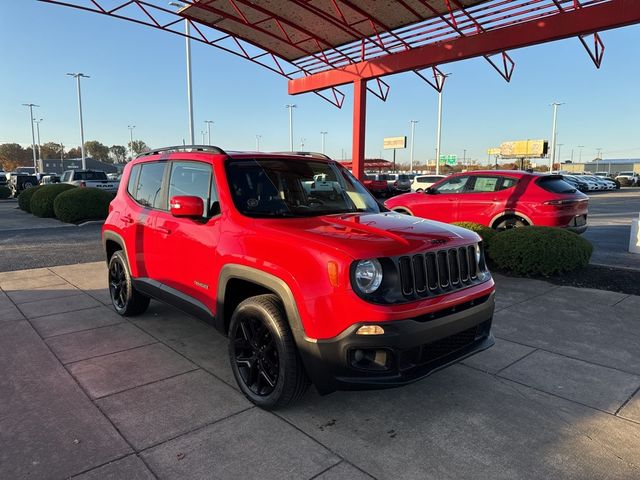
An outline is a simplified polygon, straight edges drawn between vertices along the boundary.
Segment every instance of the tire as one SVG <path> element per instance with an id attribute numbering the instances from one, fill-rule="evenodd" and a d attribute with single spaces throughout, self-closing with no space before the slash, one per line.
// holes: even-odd
<path id="1" fill-rule="evenodd" d="M 418 193 L 422 193 L 424 190 L 421 188 L 419 188 L 415 191 Z"/>
<path id="2" fill-rule="evenodd" d="M 133 316 L 141 314 L 145 312 L 149 305 L 150 301 L 149 297 L 140 293 L 133 287 L 131 275 L 123 252 L 120 250 L 114 253 L 110 259 L 108 265 L 108 269 L 109 291 L 113 306 L 117 313 L 123 316 Z"/>
<path id="3" fill-rule="evenodd" d="M 306 391 L 310 383 L 299 356 L 282 304 L 276 295 L 268 294 L 249 298 L 240 303 L 231 317 L 229 332 L 229 358 L 234 376 L 241 390 L 252 403 L 264 409 L 271 410 L 286 406 L 298 400 Z"/>
<path id="4" fill-rule="evenodd" d="M 501 220 L 494 228 L 497 230 L 505 230 L 515 228 L 519 228 L 524 227 L 529 225 L 528 223 L 519 217 L 512 216 L 506 217 Z"/>

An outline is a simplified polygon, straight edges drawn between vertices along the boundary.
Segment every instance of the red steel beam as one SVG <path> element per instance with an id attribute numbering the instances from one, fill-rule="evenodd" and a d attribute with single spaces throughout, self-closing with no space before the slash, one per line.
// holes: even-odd
<path id="1" fill-rule="evenodd" d="M 352 172 L 357 179 L 362 179 L 364 174 L 365 141 L 366 123 L 366 95 L 367 93 L 366 80 L 358 80 L 354 82 L 354 90 L 353 131 L 352 154 Z"/>
<path id="2" fill-rule="evenodd" d="M 612 0 L 607 2 L 548 16 L 531 21 L 468 36 L 419 47 L 299 78 L 288 81 L 288 93 L 293 95 L 311 92 L 354 82 L 452 62 L 548 42 L 630 25 L 640 23 L 640 0 Z"/>

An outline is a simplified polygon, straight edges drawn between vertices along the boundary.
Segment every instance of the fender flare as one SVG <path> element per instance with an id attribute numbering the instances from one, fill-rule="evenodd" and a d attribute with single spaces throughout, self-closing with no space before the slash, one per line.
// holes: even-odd
<path id="1" fill-rule="evenodd" d="M 128 254 L 126 244 L 122 236 L 117 233 L 110 230 L 103 231 L 102 239 L 102 243 L 106 258 L 107 252 L 107 242 L 112 241 L 119 245 L 123 250 L 129 271 L 132 272 Z"/>

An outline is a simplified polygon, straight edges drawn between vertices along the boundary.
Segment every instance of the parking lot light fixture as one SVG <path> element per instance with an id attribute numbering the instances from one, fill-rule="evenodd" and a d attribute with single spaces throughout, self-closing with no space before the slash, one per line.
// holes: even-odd
<path id="1" fill-rule="evenodd" d="M 410 170 L 409 174 L 413 172 L 414 157 L 414 145 L 415 129 L 415 125 L 420 121 L 416 120 L 410 120 L 411 130 L 411 135 L 410 156 Z"/>
<path id="2" fill-rule="evenodd" d="M 134 125 L 129 125 L 128 128 L 130 132 L 130 141 L 129 146 L 131 157 L 132 160 L 134 158 L 133 143 L 133 130 L 137 127 Z"/>
<path id="3" fill-rule="evenodd" d="M 551 140 L 552 142 L 550 156 L 550 160 L 549 173 L 553 172 L 553 167 L 555 159 L 555 154 L 557 138 L 557 107 L 564 104 L 560 102 L 553 102 L 550 106 L 553 106 L 553 115 L 552 132 L 552 136 Z"/>
<path id="4" fill-rule="evenodd" d="M 34 117 L 34 123 L 36 124 L 37 136 L 38 157 L 38 161 L 42 162 L 41 147 L 40 135 L 39 124 L 43 121 L 43 117 L 38 120 L 37 121 Z"/>
<path id="5" fill-rule="evenodd" d="M 582 150 L 584 147 L 584 145 L 578 145 L 579 153 L 579 163 L 582 163 L 581 158 L 582 160 Z"/>
<path id="6" fill-rule="evenodd" d="M 322 140 L 321 145 L 321 153 L 324 154 L 325 154 L 325 138 L 328 132 L 326 131 L 321 131 Z"/>
<path id="7" fill-rule="evenodd" d="M 185 39 L 186 61 L 187 91 L 188 112 L 189 118 L 189 126 L 190 144 L 194 145 L 195 141 L 194 129 L 193 108 L 192 83 L 191 66 L 191 56 L 190 33 L 190 22 L 188 18 L 184 18 L 185 30 Z M 182 9 L 186 8 L 185 4 L 178 2 L 170 2 L 169 5 L 178 8 L 178 15 Z"/>
<path id="8" fill-rule="evenodd" d="M 262 137 L 262 135 L 257 134 L 255 135 L 256 139 L 256 151 L 259 152 L 260 152 L 260 140 Z"/>
<path id="9" fill-rule="evenodd" d="M 81 149 L 82 169 L 86 169 L 86 158 L 84 140 L 83 120 L 82 105 L 81 91 L 80 78 L 91 78 L 83 73 L 67 73 L 68 76 L 76 77 L 77 83 L 78 106 L 79 112 L 80 133 L 81 137 Z"/>
<path id="10" fill-rule="evenodd" d="M 32 103 L 27 104 L 21 104 L 24 106 L 29 107 L 30 115 L 30 119 L 32 138 L 32 147 L 33 163 L 36 173 L 37 171 L 37 163 L 35 147 L 36 147 L 35 140 L 34 122 L 33 111 L 33 107 L 38 107 L 40 106 Z"/>
<path id="11" fill-rule="evenodd" d="M 212 145 L 211 142 L 211 125 L 215 123 L 215 122 L 210 120 L 206 120 L 203 122 L 207 124 L 207 131 L 208 141 L 208 145 Z"/>
<path id="12" fill-rule="evenodd" d="M 293 144 L 293 115 L 292 117 L 293 108 L 295 108 L 298 106 L 295 104 L 288 104 L 284 106 L 289 109 L 289 137 L 290 151 L 294 151 Z"/>

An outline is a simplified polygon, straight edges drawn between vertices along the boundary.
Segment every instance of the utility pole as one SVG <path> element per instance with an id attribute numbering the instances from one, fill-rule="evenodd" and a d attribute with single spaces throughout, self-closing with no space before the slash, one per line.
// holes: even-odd
<path id="1" fill-rule="evenodd" d="M 437 73 L 436 83 L 439 87 L 438 96 L 438 117 L 437 128 L 436 151 L 436 175 L 439 175 L 440 171 L 440 165 L 441 143 L 442 121 L 442 91 L 447 77 L 452 74 L 443 74 Z"/>
<path id="2" fill-rule="evenodd" d="M 295 104 L 288 104 L 284 106 L 289 109 L 289 137 L 290 151 L 294 151 L 293 144 L 293 118 L 292 114 L 293 108 L 295 108 L 298 106 Z"/>
<path id="3" fill-rule="evenodd" d="M 30 115 L 30 119 L 32 138 L 32 146 L 33 164 L 36 173 L 37 171 L 37 163 L 35 147 L 36 147 L 35 142 L 34 122 L 33 111 L 33 107 L 39 107 L 39 105 L 30 103 L 28 104 L 21 104 L 24 106 L 29 107 Z"/>
<path id="4" fill-rule="evenodd" d="M 324 154 L 325 154 L 325 140 L 326 134 L 329 132 L 325 131 L 321 131 L 322 140 L 321 145 L 321 153 Z"/>
<path id="5" fill-rule="evenodd" d="M 463 166 L 466 165 L 466 149 L 463 149 L 463 160 L 462 164 Z"/>
<path id="6" fill-rule="evenodd" d="M 132 160 L 134 158 L 133 143 L 133 130 L 137 127 L 134 125 L 129 125 L 128 128 L 130 132 L 130 141 L 129 146 L 131 157 Z"/>
<path id="7" fill-rule="evenodd" d="M 75 77 L 77 81 L 78 106 L 79 112 L 79 117 L 81 140 L 81 149 L 82 165 L 82 169 L 86 169 L 86 158 L 84 142 L 83 118 L 82 111 L 82 105 L 81 92 L 80 79 L 83 78 L 90 78 L 90 77 L 81 73 L 67 73 L 68 77 L 69 76 Z"/>
<path id="8" fill-rule="evenodd" d="M 191 57 L 190 34 L 190 20 L 187 18 L 184 19 L 185 29 L 185 38 L 186 60 L 187 91 L 189 125 L 190 143 L 192 146 L 195 142 L 193 112 L 192 80 L 191 69 Z M 169 5 L 178 8 L 178 13 L 187 6 L 179 2 L 170 2 Z"/>
<path id="9" fill-rule="evenodd" d="M 258 135 L 258 134 L 254 137 L 256 137 L 256 151 L 259 152 L 260 152 L 260 137 L 261 139 L 262 135 Z"/>
<path id="10" fill-rule="evenodd" d="M 556 128 L 557 126 L 557 107 L 564 104 L 559 102 L 554 102 L 550 105 L 553 106 L 553 113 L 552 136 L 552 143 L 550 155 L 550 162 L 549 173 L 553 172 L 553 168 L 555 157 L 556 142 L 557 140 L 556 136 L 557 132 Z"/>
<path id="11" fill-rule="evenodd" d="M 212 145 L 211 140 L 211 125 L 215 123 L 214 121 L 209 120 L 205 120 L 205 122 L 207 125 L 208 143 L 208 145 Z"/>
<path id="12" fill-rule="evenodd" d="M 559 144 L 557 145 L 558 149 L 557 163 L 560 165 L 562 161 L 561 158 L 561 147 L 565 144 Z"/>
<path id="13" fill-rule="evenodd" d="M 61 140 L 60 144 L 61 150 L 60 155 L 61 153 L 61 162 L 63 162 L 64 158 L 64 146 Z M 61 166 L 63 167 L 62 163 Z M 64 171 L 64 168 L 63 169 Z"/>
<path id="14" fill-rule="evenodd" d="M 205 143 L 205 137 L 206 133 L 203 129 L 201 132 L 202 136 L 202 145 L 206 144 Z"/>
<path id="15" fill-rule="evenodd" d="M 41 118 L 38 120 L 34 119 L 34 123 L 36 124 L 37 134 L 38 157 L 38 159 L 42 165 L 41 145 L 40 136 L 39 124 L 44 120 Z"/>
<path id="16" fill-rule="evenodd" d="M 597 148 L 596 167 L 596 171 L 598 171 L 599 167 L 599 163 L 602 159 L 601 155 L 602 149 L 603 148 Z"/>
<path id="17" fill-rule="evenodd" d="M 418 120 L 410 120 L 411 130 L 411 135 L 410 156 L 410 173 L 413 172 L 414 154 L 414 142 L 415 130 L 415 126 L 418 122 Z"/>

